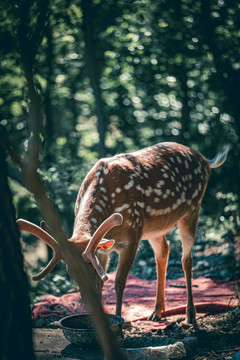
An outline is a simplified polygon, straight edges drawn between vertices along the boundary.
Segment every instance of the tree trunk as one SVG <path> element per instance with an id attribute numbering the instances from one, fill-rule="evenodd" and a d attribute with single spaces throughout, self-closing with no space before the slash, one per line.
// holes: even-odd
<path id="1" fill-rule="evenodd" d="M 27 278 L 23 268 L 23 258 L 19 239 L 19 235 L 15 219 L 15 215 L 14 208 L 12 204 L 12 198 L 7 179 L 7 170 L 5 160 L 5 155 L 2 148 L 0 147 L 0 213 L 0 281 L 1 307 L 1 321 L 0 344 L 0 358 L 5 360 L 28 359 L 34 359 L 32 340 L 31 317 L 28 294 L 28 287 Z"/>
<path id="2" fill-rule="evenodd" d="M 180 142 L 183 144 L 187 144 L 186 137 L 186 136 L 189 131 L 189 123 L 190 117 L 189 119 L 190 112 L 190 108 L 188 104 L 189 99 L 188 96 L 187 78 L 186 73 L 186 69 L 183 70 L 184 74 L 180 75 L 179 78 L 181 89 L 182 95 L 181 99 L 182 103 L 181 118 L 181 125 Z"/>
<path id="3" fill-rule="evenodd" d="M 105 156 L 105 133 L 103 117 L 102 109 L 102 105 L 101 92 L 99 84 L 99 75 L 97 70 L 98 64 L 94 55 L 93 27 L 94 25 L 92 19 L 91 7 L 92 1 L 88 0 L 82 0 L 83 25 L 83 29 L 85 44 L 85 48 L 86 64 L 88 71 L 89 77 L 95 100 L 95 106 L 96 110 L 97 122 L 99 137 L 99 157 L 101 158 Z"/>

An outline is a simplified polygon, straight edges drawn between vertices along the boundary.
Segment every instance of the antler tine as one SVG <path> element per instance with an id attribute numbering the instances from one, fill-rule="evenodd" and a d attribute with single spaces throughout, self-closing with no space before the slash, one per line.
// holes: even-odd
<path id="1" fill-rule="evenodd" d="M 101 224 L 95 232 L 88 244 L 83 254 L 82 254 L 86 261 L 90 261 L 96 270 L 102 281 L 106 281 L 108 278 L 105 272 L 95 254 L 95 251 L 98 245 L 106 233 L 112 228 L 116 226 L 120 226 L 123 222 L 123 218 L 121 214 L 119 213 L 114 213 Z"/>
<path id="2" fill-rule="evenodd" d="M 46 276 L 55 266 L 61 258 L 55 254 L 54 255 L 52 259 L 51 259 L 47 265 L 41 272 L 37 274 L 32 276 L 32 280 L 36 281 L 39 280 L 40 280 Z"/>
<path id="3" fill-rule="evenodd" d="M 34 235 L 42 240 L 52 248 L 54 252 L 53 257 L 44 269 L 38 274 L 33 276 L 32 279 L 35 280 L 39 280 L 46 276 L 54 267 L 61 258 L 62 258 L 60 252 L 59 246 L 57 242 L 51 235 L 41 228 L 33 223 L 23 219 L 18 219 L 17 222 L 19 229 L 20 230 L 28 232 Z"/>
<path id="4" fill-rule="evenodd" d="M 57 242 L 51 235 L 41 228 L 35 224 L 23 219 L 18 219 L 17 222 L 18 225 L 20 230 L 28 232 L 38 237 L 49 245 L 53 250 L 58 251 L 59 249 L 58 243 Z"/>

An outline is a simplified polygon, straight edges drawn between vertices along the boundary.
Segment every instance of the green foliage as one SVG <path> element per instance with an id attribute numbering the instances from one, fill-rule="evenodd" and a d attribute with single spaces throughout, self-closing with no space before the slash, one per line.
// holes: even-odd
<path id="1" fill-rule="evenodd" d="M 35 0 L 25 2 L 2 2 L 0 6 L 0 52 L 2 73 L 0 79 L 0 125 L 4 127 L 16 152 L 21 155 L 25 153 L 29 137 L 28 128 L 29 103 L 25 76 L 21 63 L 21 45 L 24 39 L 33 51 L 31 59 L 34 71 L 34 81 L 41 99 L 43 115 L 42 128 L 42 156 L 39 170 L 51 197 L 58 208 L 66 229 L 70 234 L 73 223 L 75 197 L 82 180 L 98 158 L 100 133 L 102 130 L 106 157 L 121 152 L 130 151 L 162 141 L 177 141 L 196 148 L 211 159 L 226 142 L 232 145 L 227 162 L 222 168 L 213 171 L 203 204 L 203 214 L 208 216 L 207 227 L 219 228 L 221 233 L 239 225 L 240 167 L 239 144 L 240 128 L 239 123 L 240 113 L 239 92 L 240 88 L 239 5 L 237 1 L 199 1 L 185 0 L 173 2 L 165 0 L 105 1 L 74 1 L 58 0 L 49 2 L 43 19 L 43 7 L 48 3 Z M 16 183 L 12 183 L 15 194 L 14 200 L 18 215 L 39 223 L 40 216 L 33 198 Z M 103 116 L 104 130 L 99 129 L 99 112 Z M 39 19 L 42 15 L 42 30 L 38 35 Z"/>

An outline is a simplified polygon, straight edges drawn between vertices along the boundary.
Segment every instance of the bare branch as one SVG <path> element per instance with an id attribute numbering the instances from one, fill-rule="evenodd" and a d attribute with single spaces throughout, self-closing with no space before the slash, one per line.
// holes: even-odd
<path id="1" fill-rule="evenodd" d="M 37 171 L 39 162 L 41 147 L 40 135 L 42 119 L 41 103 L 34 84 L 33 73 L 33 63 L 30 59 L 34 60 L 33 54 L 28 53 L 32 51 L 24 44 L 20 50 L 22 63 L 25 73 L 28 89 L 28 95 L 30 102 L 30 109 L 28 122 L 29 124 L 30 138 L 27 153 L 23 161 L 20 163 L 22 172 L 28 188 L 33 194 L 39 206 L 41 212 L 51 229 L 54 237 L 58 242 L 60 247 L 60 251 L 74 278 L 77 282 L 87 304 L 88 308 L 100 337 L 103 348 L 106 355 L 107 359 L 122 359 L 122 356 L 118 350 L 107 320 L 106 316 L 99 301 L 95 291 L 92 286 L 84 261 L 80 255 L 76 253 L 74 245 L 68 242 L 65 234 L 62 228 L 60 219 L 48 196 Z M 38 27 L 43 27 L 45 23 L 44 15 L 44 11 L 38 15 L 43 17 L 37 21 Z M 37 44 L 39 44 L 39 39 L 35 35 L 34 39 L 35 43 L 31 45 L 34 50 L 37 50 Z M 23 45 L 21 41 L 19 41 L 20 46 Z"/>

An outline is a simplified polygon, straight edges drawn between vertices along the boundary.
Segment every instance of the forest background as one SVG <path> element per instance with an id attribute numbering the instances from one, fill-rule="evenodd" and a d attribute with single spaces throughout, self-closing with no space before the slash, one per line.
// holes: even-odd
<path id="1" fill-rule="evenodd" d="M 76 0 L 28 1 L 14 0 L 0 3 L 0 53 L 1 59 L 0 94 L 0 122 L 1 132 L 14 149 L 15 154 L 22 156 L 26 151 L 30 135 L 28 124 L 29 112 L 28 74 L 32 74 L 40 105 L 42 150 L 39 172 L 51 198 L 58 210 L 65 228 L 70 236 L 74 219 L 74 205 L 78 190 L 86 174 L 100 157 L 131 151 L 163 141 L 176 141 L 199 150 L 208 158 L 212 158 L 228 143 L 231 148 L 227 161 L 222 167 L 213 171 L 202 207 L 198 235 L 203 242 L 215 241 L 218 245 L 229 232 L 235 234 L 239 229 L 240 165 L 240 5 L 237 0 L 171 1 L 136 0 L 132 1 L 96 0 Z M 23 178 L 16 165 L 8 158 L 8 172 L 17 216 L 36 223 L 40 222 L 41 216 L 34 198 L 25 187 Z M 150 248 L 145 244 L 141 247 L 140 264 L 148 270 L 143 273 L 138 268 L 138 276 L 154 277 L 154 260 Z M 57 293 L 66 286 L 65 275 L 51 277 L 51 283 L 37 285 L 43 293 Z M 27 269 L 30 273 L 46 260 L 41 254 L 29 256 L 26 261 Z M 26 236 L 23 245 L 24 251 L 35 250 L 35 244 Z M 173 247 L 180 258 L 177 232 L 171 235 Z"/>

